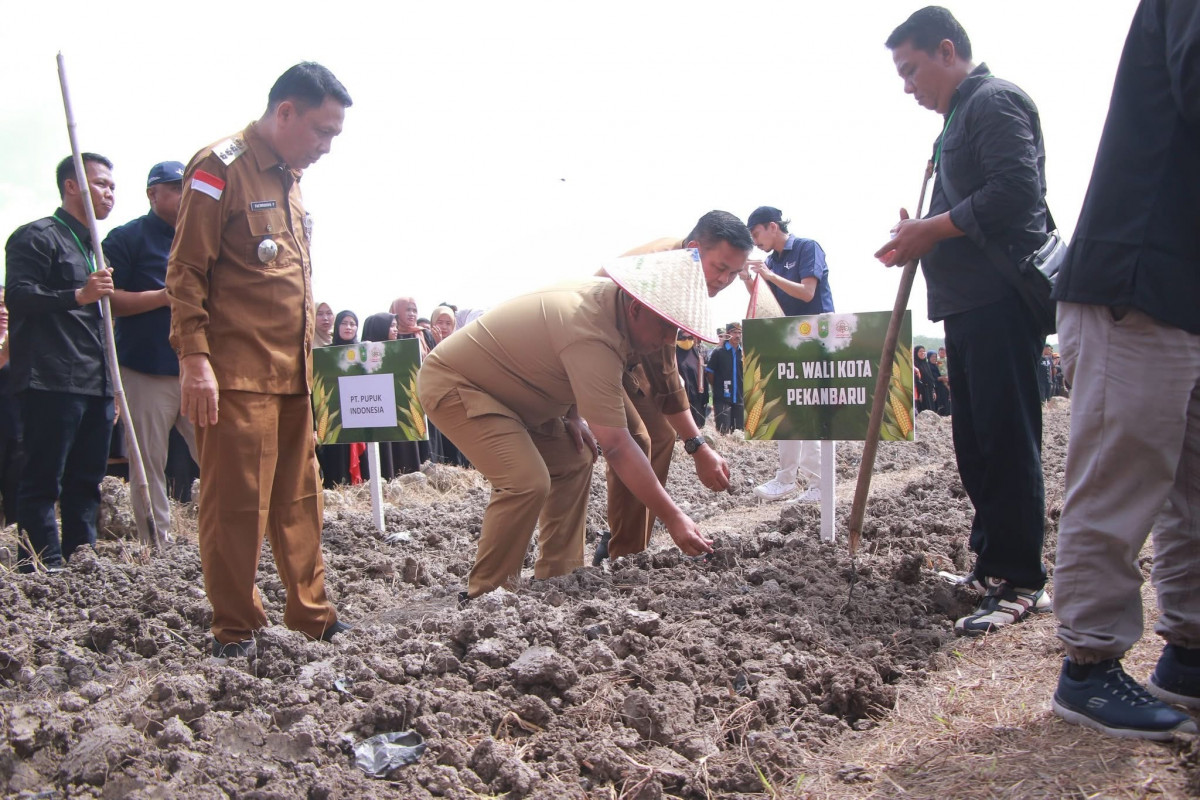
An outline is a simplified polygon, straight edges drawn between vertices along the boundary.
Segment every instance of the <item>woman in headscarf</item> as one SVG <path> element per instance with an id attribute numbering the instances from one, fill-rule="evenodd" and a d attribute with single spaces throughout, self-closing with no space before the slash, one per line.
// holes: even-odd
<path id="1" fill-rule="evenodd" d="M 343 310 L 336 315 L 331 345 L 340 346 L 358 343 L 358 319 L 355 313 L 349 310 Z"/>
<path id="2" fill-rule="evenodd" d="M 946 377 L 937 352 L 933 350 L 928 350 L 926 358 L 930 375 L 934 378 L 933 391 L 933 408 L 940 416 L 948 416 L 950 412 L 950 407 L 948 381 Z"/>
<path id="3" fill-rule="evenodd" d="M 420 345 L 420 358 L 423 362 L 430 349 L 432 338 L 425 329 L 418 324 L 419 316 L 418 307 L 414 297 L 400 297 L 393 301 L 389 311 L 396 316 L 398 328 L 398 339 L 405 339 L 416 338 Z"/>
<path id="4" fill-rule="evenodd" d="M 429 435 L 431 458 L 435 463 L 452 465 L 462 467 L 469 467 L 470 463 L 457 446 L 430 422 L 427 426 Z M 431 332 L 436 346 L 446 339 L 457 328 L 454 310 L 444 305 L 434 309 L 430 316 L 431 324 Z"/>
<path id="5" fill-rule="evenodd" d="M 319 347 L 331 346 L 335 319 L 332 309 L 328 303 L 322 302 L 317 305 L 316 314 L 315 339 L 314 346 Z"/>
<path id="6" fill-rule="evenodd" d="M 395 315 L 387 312 L 381 312 L 370 316 L 364 321 L 361 331 L 361 341 L 366 342 L 379 342 L 396 340 L 398 333 L 398 329 Z"/>
<path id="7" fill-rule="evenodd" d="M 449 306 L 439 306 L 432 312 L 430 317 L 431 323 L 431 332 L 436 343 L 439 343 L 456 330 L 456 319 L 454 311 Z"/>
<path id="8" fill-rule="evenodd" d="M 926 356 L 926 347 L 918 345 L 913 350 L 913 362 L 915 377 L 919 376 L 920 380 L 919 392 L 920 396 L 917 411 L 936 410 L 935 387 L 937 382 Z"/>
<path id="9" fill-rule="evenodd" d="M 355 484 L 363 481 L 358 461 L 359 451 L 363 449 L 361 445 L 345 444 L 325 444 L 317 447 L 317 455 L 323 477 L 324 488 L 333 488 L 340 484 Z M 333 325 L 331 346 L 344 346 L 358 343 L 358 318 L 352 311 L 344 310 L 337 314 Z"/>
<path id="10" fill-rule="evenodd" d="M 394 300 L 389 311 L 396 316 L 398 331 L 397 340 L 416 339 L 419 345 L 419 360 L 423 361 L 429 350 L 429 341 L 426 337 L 426 331 L 417 324 L 419 313 L 415 299 L 411 297 L 401 297 Z M 398 473 L 410 473 L 419 471 L 423 463 L 429 460 L 431 451 L 429 440 L 419 442 L 392 442 L 393 461 Z"/>

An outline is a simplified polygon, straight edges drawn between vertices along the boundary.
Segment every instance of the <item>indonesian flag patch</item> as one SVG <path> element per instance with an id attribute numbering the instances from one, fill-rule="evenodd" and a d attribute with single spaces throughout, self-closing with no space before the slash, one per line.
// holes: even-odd
<path id="1" fill-rule="evenodd" d="M 191 188 L 199 191 L 211 197 L 216 200 L 220 200 L 225 186 L 225 181 L 203 170 L 195 170 L 191 184 Z"/>

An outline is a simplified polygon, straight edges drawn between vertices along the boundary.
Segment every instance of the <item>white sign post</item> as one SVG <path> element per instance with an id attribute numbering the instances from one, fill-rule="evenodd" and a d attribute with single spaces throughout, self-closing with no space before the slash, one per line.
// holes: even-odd
<path id="1" fill-rule="evenodd" d="M 372 506 L 372 516 L 376 529 L 380 532 L 384 532 L 380 470 L 379 442 L 368 442 L 367 449 L 369 474 L 369 490 Z"/>
<path id="2" fill-rule="evenodd" d="M 835 538 L 834 527 L 836 503 L 835 492 L 835 441 L 824 440 L 820 442 L 821 452 L 821 473 L 820 477 L 821 499 L 821 513 L 820 536 L 822 541 L 832 542 Z"/>
<path id="3" fill-rule="evenodd" d="M 397 423 L 394 378 L 389 374 L 342 376 L 338 377 L 343 424 L 344 428 L 395 427 Z M 379 443 L 369 441 L 367 448 L 369 474 L 369 491 L 371 499 L 373 523 L 378 531 L 384 532 L 380 471 Z"/>

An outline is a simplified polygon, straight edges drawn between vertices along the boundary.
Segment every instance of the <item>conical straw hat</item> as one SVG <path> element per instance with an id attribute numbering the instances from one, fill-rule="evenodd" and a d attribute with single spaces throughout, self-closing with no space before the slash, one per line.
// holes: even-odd
<path id="1" fill-rule="evenodd" d="M 657 314 L 687 333 L 708 342 L 715 342 L 708 301 L 707 287 L 698 251 L 693 248 L 625 257 L 606 263 L 602 270 L 625 291 Z"/>

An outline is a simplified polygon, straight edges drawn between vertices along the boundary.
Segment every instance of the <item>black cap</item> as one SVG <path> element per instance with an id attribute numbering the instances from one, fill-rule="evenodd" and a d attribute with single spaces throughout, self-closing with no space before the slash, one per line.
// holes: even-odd
<path id="1" fill-rule="evenodd" d="M 181 182 L 184 177 L 185 166 L 181 162 L 173 161 L 165 161 L 154 165 L 150 171 L 147 180 L 147 188 L 163 183 L 176 182 Z"/>
<path id="2" fill-rule="evenodd" d="M 768 206 L 761 206 L 754 210 L 749 217 L 746 224 L 747 228 L 752 229 L 758 225 L 765 225 L 772 222 L 781 223 L 783 219 L 782 213 L 779 209 Z"/>

